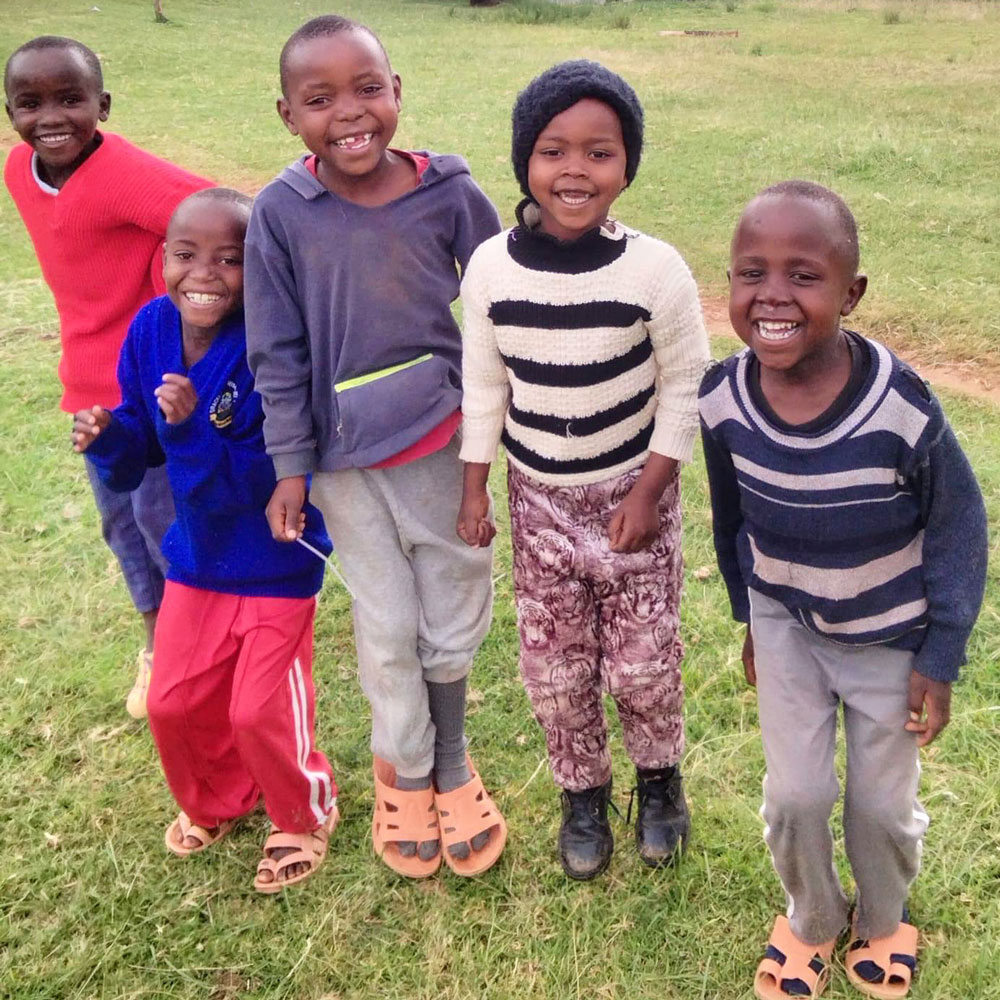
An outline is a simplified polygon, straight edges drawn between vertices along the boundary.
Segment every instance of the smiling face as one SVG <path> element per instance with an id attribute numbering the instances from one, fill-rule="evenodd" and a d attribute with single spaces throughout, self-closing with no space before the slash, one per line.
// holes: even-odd
<path id="1" fill-rule="evenodd" d="M 610 106 L 596 99 L 585 98 L 551 119 L 539 134 L 528 162 L 528 186 L 541 211 L 540 229 L 562 240 L 573 240 L 606 221 L 611 205 L 625 187 L 626 154 L 620 120 Z"/>
<path id="2" fill-rule="evenodd" d="M 108 119 L 111 95 L 102 91 L 82 55 L 72 48 L 52 47 L 22 51 L 16 55 L 9 66 L 6 96 L 6 110 L 12 125 L 21 138 L 32 146 L 43 168 L 44 177 L 52 186 L 60 188 L 97 145 L 95 135 L 98 123 Z"/>
<path id="3" fill-rule="evenodd" d="M 279 114 L 290 132 L 301 137 L 307 148 L 318 157 L 317 175 L 330 190 L 342 191 L 388 167 L 387 149 L 396 130 L 401 97 L 400 78 L 391 71 L 385 55 L 375 39 L 364 30 L 348 29 L 335 34 L 301 41 L 288 52 L 285 68 L 285 96 L 278 101 Z"/>
<path id="4" fill-rule="evenodd" d="M 752 349 L 763 367 L 790 377 L 816 373 L 835 358 L 838 350 L 841 318 L 851 313 L 865 292 L 867 277 L 856 274 L 844 242 L 843 226 L 831 207 L 822 202 L 795 195 L 764 195 L 749 203 L 740 220 L 731 247 L 729 316 L 736 334 Z"/>
<path id="5" fill-rule="evenodd" d="M 242 306 L 244 243 L 248 214 L 245 208 L 219 200 L 195 196 L 177 210 L 168 229 L 164 250 L 164 279 L 169 297 L 179 311 L 185 336 L 193 336 L 203 341 L 217 333 L 226 317 Z"/>

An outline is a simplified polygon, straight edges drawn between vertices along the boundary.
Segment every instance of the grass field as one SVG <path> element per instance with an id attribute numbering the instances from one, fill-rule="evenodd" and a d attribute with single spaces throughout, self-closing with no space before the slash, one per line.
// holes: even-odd
<path id="1" fill-rule="evenodd" d="M 336 765 L 344 818 L 323 871 L 306 886 L 276 899 L 255 894 L 249 884 L 267 824 L 256 814 L 212 854 L 182 862 L 165 854 L 161 835 L 173 813 L 147 730 L 121 708 L 140 634 L 98 528 L 81 462 L 68 451 L 68 420 L 57 411 L 55 312 L 12 204 L 0 201 L 0 830 L 0 995 L 22 1000 L 104 997 L 309 1000 L 517 998 L 746 999 L 765 931 L 782 903 L 756 817 L 763 768 L 753 694 L 742 685 L 738 641 L 712 557 L 707 493 L 700 458 L 685 473 L 687 785 L 696 831 L 685 862 L 674 871 L 652 873 L 640 866 L 624 823 L 615 821 L 618 847 L 610 873 L 591 885 L 567 885 L 554 855 L 558 808 L 540 737 L 518 680 L 505 516 L 501 516 L 495 622 L 473 674 L 469 727 L 475 755 L 512 828 L 507 854 L 493 872 L 470 884 L 445 875 L 424 884 L 403 883 L 371 858 L 367 837 L 371 803 L 366 707 L 356 682 L 347 600 L 331 581 L 323 597 L 317 635 L 320 740 Z M 463 152 L 508 221 L 517 197 L 508 162 L 509 104 L 532 74 L 563 57 L 591 56 L 628 75 L 647 107 L 647 150 L 636 184 L 620 201 L 620 217 L 679 246 L 710 299 L 724 295 L 726 246 L 740 204 L 759 187 L 788 176 L 807 176 L 831 184 L 849 199 L 859 218 L 871 287 L 856 324 L 927 362 L 947 359 L 1000 370 L 998 260 L 1000 4 L 969 2 L 638 2 L 582 11 L 527 6 L 474 10 L 460 3 L 353 0 L 339 8 L 378 29 L 405 84 L 399 144 Z M 6 7 L 0 20 L 0 53 L 41 32 L 75 35 L 101 53 L 114 102 L 110 127 L 170 159 L 252 192 L 299 152 L 274 115 L 277 51 L 290 30 L 323 8 L 315 2 L 164 0 L 170 24 L 156 25 L 146 0 L 51 1 Z M 923 797 L 933 820 L 911 906 L 922 932 L 923 966 L 912 994 L 918 1000 L 997 1000 L 1000 940 L 1000 597 L 994 557 L 985 606 L 947 732 L 925 755 Z M 981 479 L 994 529 L 1000 518 L 1000 432 L 994 407 L 948 395 L 945 406 Z M 670 28 L 737 29 L 737 38 L 660 38 Z M 616 795 L 623 808 L 632 779 L 616 734 Z M 857 996 L 838 970 L 827 997 Z"/>

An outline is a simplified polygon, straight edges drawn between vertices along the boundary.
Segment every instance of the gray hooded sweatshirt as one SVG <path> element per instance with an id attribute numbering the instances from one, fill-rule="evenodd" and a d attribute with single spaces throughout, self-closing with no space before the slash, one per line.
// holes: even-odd
<path id="1" fill-rule="evenodd" d="M 298 160 L 257 194 L 246 239 L 245 290 L 248 360 L 265 409 L 264 435 L 278 478 L 374 465 L 415 443 L 461 405 L 461 334 L 449 308 L 459 293 L 459 274 L 478 245 L 501 229 L 496 210 L 471 177 L 465 161 L 459 156 L 423 153 L 431 159 L 416 188 L 380 207 L 364 207 L 333 194 Z"/>

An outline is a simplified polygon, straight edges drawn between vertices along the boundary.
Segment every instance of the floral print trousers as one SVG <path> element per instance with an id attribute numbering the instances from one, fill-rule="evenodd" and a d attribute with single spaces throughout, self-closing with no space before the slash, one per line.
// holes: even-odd
<path id="1" fill-rule="evenodd" d="M 555 784 L 574 791 L 602 785 L 612 775 L 602 695 L 606 690 L 614 699 L 623 727 L 626 750 L 637 768 L 655 768 L 677 764 L 684 748 L 683 689 L 680 666 L 684 648 L 678 632 L 682 572 L 679 486 L 677 476 L 668 486 L 659 504 L 660 535 L 649 548 L 629 554 L 611 552 L 607 531 L 613 512 L 638 478 L 641 469 L 593 485 L 565 487 L 542 484 L 510 464 L 508 482 L 522 678 L 536 718 L 545 733 Z"/>

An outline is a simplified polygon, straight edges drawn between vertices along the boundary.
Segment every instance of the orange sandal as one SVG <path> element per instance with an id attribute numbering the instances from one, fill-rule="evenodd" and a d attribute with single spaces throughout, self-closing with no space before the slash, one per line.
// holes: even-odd
<path id="1" fill-rule="evenodd" d="M 761 1000 L 782 1000 L 789 997 L 800 996 L 817 997 L 824 991 L 830 976 L 830 962 L 836 939 L 817 946 L 809 945 L 798 939 L 792 932 L 786 916 L 781 915 L 776 918 L 765 953 L 757 968 L 754 981 L 754 993 Z M 809 993 L 793 992 L 788 989 L 792 984 L 805 986 Z"/>
<path id="2" fill-rule="evenodd" d="M 192 822 L 185 812 L 181 811 L 175 820 L 170 824 L 166 830 L 164 839 L 166 848 L 178 857 L 184 857 L 204 851 L 222 839 L 232 830 L 236 823 L 235 819 L 226 820 L 219 824 L 214 835 L 207 829 Z M 183 840 L 188 836 L 192 836 L 200 841 L 200 845 L 193 848 L 184 847 Z"/>
<path id="3" fill-rule="evenodd" d="M 458 875 L 469 877 L 484 873 L 499 859 L 507 840 L 507 824 L 485 789 L 471 759 L 467 758 L 471 779 L 458 788 L 446 793 L 435 792 L 434 799 L 439 819 L 442 854 L 447 865 Z M 448 847 L 462 842 L 470 842 L 469 858 L 459 859 L 451 856 Z M 490 839 L 480 851 L 471 847 L 472 837 L 491 829 Z"/>
<path id="4" fill-rule="evenodd" d="M 264 856 L 258 864 L 253 884 L 256 890 L 265 894 L 275 894 L 290 886 L 297 884 L 311 877 L 319 868 L 326 856 L 329 839 L 341 818 L 335 803 L 324 823 L 316 829 L 305 833 L 286 833 L 273 824 L 263 846 Z M 308 863 L 309 869 L 287 878 L 279 878 L 279 874 L 296 864 Z M 292 852 L 277 859 L 268 856 L 268 851 L 291 848 Z M 260 876 L 266 871 L 273 875 L 270 881 L 262 881 Z"/>
<path id="5" fill-rule="evenodd" d="M 884 1000 L 897 1000 L 907 995 L 915 968 L 918 942 L 918 930 L 910 923 L 902 922 L 891 936 L 867 940 L 853 937 L 845 957 L 845 965 L 848 977 L 856 988 L 867 995 Z"/>
<path id="6" fill-rule="evenodd" d="M 426 862 L 417 855 L 405 856 L 398 851 L 398 842 L 420 842 L 440 839 L 433 788 L 409 791 L 396 789 L 394 785 L 396 775 L 393 765 L 375 756 L 373 762 L 375 789 L 375 805 L 372 822 L 372 839 L 375 852 L 394 872 L 412 878 L 426 878 L 436 873 L 441 863 L 441 851 Z"/>

